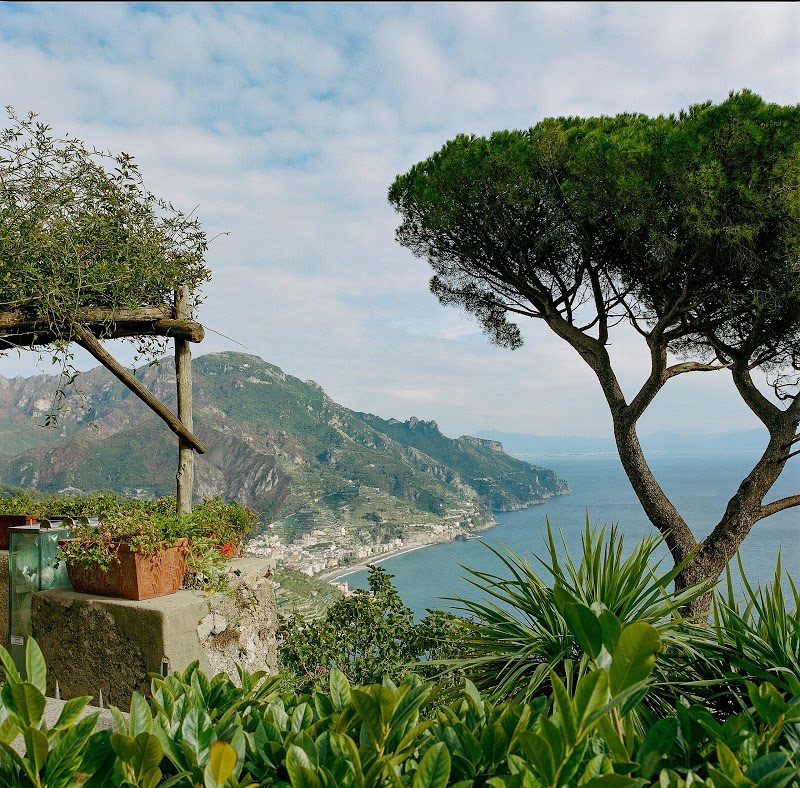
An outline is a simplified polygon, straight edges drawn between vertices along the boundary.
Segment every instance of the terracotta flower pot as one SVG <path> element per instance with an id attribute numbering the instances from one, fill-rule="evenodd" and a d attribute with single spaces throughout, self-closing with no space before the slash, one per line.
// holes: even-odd
<path id="1" fill-rule="evenodd" d="M 9 535 L 8 528 L 15 527 L 34 525 L 38 523 L 38 517 L 34 515 L 14 515 L 4 514 L 0 516 L 0 550 L 9 550 Z"/>
<path id="2" fill-rule="evenodd" d="M 86 568 L 80 565 L 67 563 L 67 571 L 73 587 L 77 592 L 137 600 L 142 600 L 173 593 L 180 589 L 186 570 L 186 559 L 188 552 L 188 539 L 178 539 L 175 545 L 152 555 L 131 551 L 126 543 L 120 544 L 116 559 L 107 570 L 97 566 Z"/>

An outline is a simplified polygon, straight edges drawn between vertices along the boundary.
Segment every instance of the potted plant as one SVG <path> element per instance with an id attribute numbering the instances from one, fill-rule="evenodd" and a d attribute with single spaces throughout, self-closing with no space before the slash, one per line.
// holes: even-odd
<path id="1" fill-rule="evenodd" d="M 8 529 L 14 527 L 34 525 L 38 523 L 41 508 L 27 493 L 3 499 L 0 503 L 0 550 L 9 550 L 9 536 Z"/>
<path id="2" fill-rule="evenodd" d="M 65 560 L 71 584 L 75 590 L 86 593 L 142 600 L 176 592 L 181 586 L 186 570 L 186 560 L 189 550 L 185 518 L 155 513 L 144 509 L 132 509 L 127 511 L 119 510 L 92 523 L 84 518 L 71 528 L 71 539 L 59 541 L 61 559 Z"/>

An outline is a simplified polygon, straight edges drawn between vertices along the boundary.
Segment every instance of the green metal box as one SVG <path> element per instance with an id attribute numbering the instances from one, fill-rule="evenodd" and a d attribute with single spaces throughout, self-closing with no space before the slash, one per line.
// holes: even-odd
<path id="1" fill-rule="evenodd" d="M 65 563 L 57 560 L 58 540 L 69 536 L 68 528 L 62 527 L 56 522 L 50 523 L 46 521 L 42 524 L 9 528 L 9 651 L 21 673 L 24 673 L 26 640 L 31 634 L 31 602 L 34 593 L 43 590 L 70 586 Z"/>

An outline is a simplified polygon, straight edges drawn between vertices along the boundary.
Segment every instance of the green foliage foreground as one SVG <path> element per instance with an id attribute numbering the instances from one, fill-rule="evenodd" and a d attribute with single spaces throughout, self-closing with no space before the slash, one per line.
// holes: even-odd
<path id="1" fill-rule="evenodd" d="M 613 627 L 576 626 L 573 634 L 587 652 L 599 655 L 571 691 L 553 673 L 552 696 L 531 703 L 489 702 L 468 680 L 447 705 L 437 704 L 438 686 L 411 675 L 398 685 L 390 681 L 355 688 L 337 668 L 330 672 L 327 690 L 305 695 L 280 690 L 280 679 L 240 673 L 238 687 L 223 673 L 209 680 L 194 663 L 185 672 L 152 679 L 152 698 L 133 694 L 129 719 L 112 708 L 116 730 L 95 731 L 98 712 L 80 719 L 89 697 L 71 699 L 52 728 L 44 721 L 46 665 L 34 640 L 28 641 L 25 681 L 4 649 L 0 651 L 5 683 L 0 694 L 0 783 L 4 786 L 89 786 L 208 786 L 294 786 L 298 788 L 397 786 L 440 788 L 447 786 L 583 786 L 616 788 L 630 786 L 769 786 L 775 788 L 799 784 L 797 726 L 800 721 L 800 696 L 787 701 L 770 683 L 748 685 L 749 708 L 721 723 L 702 706 L 679 703 L 675 712 L 639 735 L 630 723 L 630 715 L 646 694 L 661 643 L 657 630 L 643 621 L 621 626 Z M 594 614 L 590 608 L 570 599 L 571 619 L 589 622 Z M 25 753 L 19 754 L 9 744 L 21 735 Z"/>
<path id="2" fill-rule="evenodd" d="M 539 588 L 528 562 L 508 555 L 511 578 L 472 573 L 508 610 L 504 620 L 499 605 L 476 609 L 472 626 L 454 618 L 416 625 L 384 571 L 373 570 L 370 589 L 340 601 L 324 621 L 291 632 L 286 628 L 282 656 L 290 674 L 274 677 L 240 671 L 235 681 L 223 673 L 209 679 L 195 664 L 168 677 L 152 676 L 150 698 L 133 694 L 128 719 L 113 708 L 114 730 L 95 731 L 97 712 L 82 719 L 89 697 L 68 700 L 53 726 L 44 720 L 46 665 L 34 639 L 27 644 L 25 679 L 0 647 L 4 683 L 0 695 L 0 786 L 72 787 L 293 786 L 297 788 L 446 788 L 644 787 L 779 788 L 800 786 L 800 676 L 797 671 L 800 637 L 797 612 L 786 612 L 778 563 L 775 585 L 754 589 L 745 583 L 745 603 L 733 601 L 731 589 L 717 600 L 715 617 L 701 626 L 674 615 L 689 591 L 670 592 L 671 571 L 661 576 L 648 565 L 657 541 L 645 540 L 626 558 L 619 535 L 587 527 L 580 562 L 559 555 L 551 532 L 547 557 L 541 561 L 555 580 L 549 588 Z M 420 671 L 441 670 L 443 663 L 411 666 L 447 645 L 456 650 L 476 646 L 476 638 L 488 648 L 493 638 L 499 647 L 486 659 L 450 661 L 482 683 L 482 691 L 470 679 L 421 679 Z M 558 648 L 550 654 L 539 647 L 545 625 L 552 628 Z M 502 647 L 517 681 L 508 683 L 502 662 Z M 533 670 L 514 673 L 516 652 Z M 23 755 L 9 746 L 16 739 Z M 525 643 L 524 621 L 531 627 Z"/>

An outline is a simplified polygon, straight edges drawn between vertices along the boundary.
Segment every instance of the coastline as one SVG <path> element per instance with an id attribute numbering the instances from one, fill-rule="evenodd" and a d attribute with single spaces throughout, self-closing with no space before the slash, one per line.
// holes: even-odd
<path id="1" fill-rule="evenodd" d="M 365 570 L 371 565 L 377 565 L 389 559 L 424 548 L 453 541 L 456 537 L 402 547 L 359 562 L 324 572 L 314 576 L 317 580 L 330 583 L 341 580 L 354 573 Z M 501 512 L 516 511 L 547 503 L 550 498 L 570 494 L 571 490 L 567 486 L 567 489 L 549 495 L 541 500 L 531 501 L 519 507 L 495 510 Z M 475 528 L 468 532 L 472 538 L 482 538 L 474 531 L 483 531 L 501 525 L 494 518 L 481 527 Z"/>
<path id="2" fill-rule="evenodd" d="M 325 582 L 331 582 L 345 578 L 346 576 L 366 569 L 371 565 L 376 565 L 381 563 L 386 560 L 411 552 L 438 544 L 443 542 L 431 542 L 422 544 L 404 547 L 375 556 L 373 560 L 365 560 L 358 563 L 340 567 L 334 570 L 328 571 L 315 576 L 319 580 Z"/>

